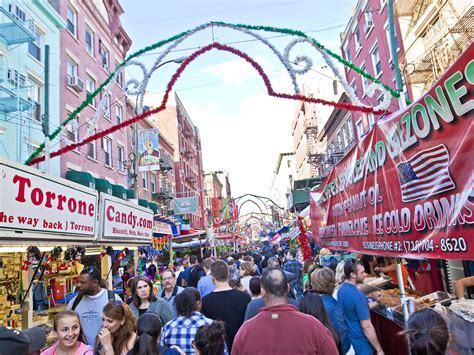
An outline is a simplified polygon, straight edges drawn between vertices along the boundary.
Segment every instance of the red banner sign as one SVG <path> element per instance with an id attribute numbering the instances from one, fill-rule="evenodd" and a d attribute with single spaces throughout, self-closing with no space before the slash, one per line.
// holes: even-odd
<path id="1" fill-rule="evenodd" d="M 219 227 L 222 221 L 221 219 L 222 217 L 221 215 L 222 203 L 221 199 L 216 197 L 212 197 L 214 198 L 211 198 L 211 208 L 213 220 L 213 227 Z"/>
<path id="2" fill-rule="evenodd" d="M 360 252 L 366 254 L 453 259 L 474 259 L 474 178 L 473 174 L 474 144 L 473 126 L 474 43 L 465 52 L 426 94 L 413 104 L 381 120 L 344 158 L 331 172 L 317 190 L 311 193 L 311 207 L 312 231 L 321 246 L 334 250 Z"/>

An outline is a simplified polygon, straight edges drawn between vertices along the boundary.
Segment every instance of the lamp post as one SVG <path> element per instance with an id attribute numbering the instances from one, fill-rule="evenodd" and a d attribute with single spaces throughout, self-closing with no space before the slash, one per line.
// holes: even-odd
<path id="1" fill-rule="evenodd" d="M 133 179 L 134 191 L 135 197 L 138 203 L 138 187 L 139 171 L 138 162 L 139 158 L 138 145 L 138 122 L 134 122 L 134 132 L 132 142 L 133 140 L 133 152 L 128 155 L 132 164 L 132 173 L 130 174 Z M 155 70 L 167 64 L 171 63 L 175 63 L 179 64 L 183 62 L 187 57 L 183 56 L 178 58 L 169 60 L 164 62 L 157 66 Z M 140 115 L 143 111 L 143 107 L 139 107 L 139 96 L 137 93 L 135 104 L 135 115 Z"/>

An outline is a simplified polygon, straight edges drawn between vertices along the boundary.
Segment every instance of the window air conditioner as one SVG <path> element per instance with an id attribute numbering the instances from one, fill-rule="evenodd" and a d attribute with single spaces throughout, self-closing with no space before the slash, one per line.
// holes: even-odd
<path id="1" fill-rule="evenodd" d="M 79 78 L 75 76 L 73 77 L 68 77 L 67 84 L 67 85 L 73 89 L 77 92 L 82 92 L 84 89 L 84 82 Z"/>

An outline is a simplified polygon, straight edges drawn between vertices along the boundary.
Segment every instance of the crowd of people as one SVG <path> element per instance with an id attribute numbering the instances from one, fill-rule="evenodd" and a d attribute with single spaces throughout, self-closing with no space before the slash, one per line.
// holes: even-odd
<path id="1" fill-rule="evenodd" d="M 357 287 L 367 276 L 363 261 L 349 259 L 328 267 L 313 259 L 300 262 L 296 251 L 289 249 L 277 254 L 266 242 L 261 249 L 232 254 L 222 253 L 218 259 L 208 256 L 201 260 L 193 255 L 177 261 L 174 270 L 166 269 L 161 274 L 161 290 L 157 293 L 148 276 L 138 275 L 127 280 L 124 300 L 113 292 L 102 287 L 101 271 L 93 267 L 84 268 L 77 280 L 78 295 L 69 301 L 67 309 L 58 313 L 54 320 L 54 331 L 57 341 L 41 353 L 48 355 L 77 354 L 85 355 L 166 354 L 348 354 L 384 354 L 370 317 L 370 308 L 376 305 L 377 300 L 370 301 Z M 406 338 L 412 354 L 445 354 L 449 339 L 446 321 L 434 311 L 429 309 L 413 313 L 403 334 Z M 4 341 L 0 332 L 0 354 L 7 353 L 4 346 Z M 25 354 L 37 350 L 29 346 Z M 19 336 L 28 336 L 19 331 Z"/>

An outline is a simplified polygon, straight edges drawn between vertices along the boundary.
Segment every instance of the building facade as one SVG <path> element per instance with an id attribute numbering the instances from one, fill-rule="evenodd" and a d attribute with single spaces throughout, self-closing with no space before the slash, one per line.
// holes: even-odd
<path id="1" fill-rule="evenodd" d="M 59 125 L 59 74 L 56 69 L 60 64 L 59 50 L 60 46 L 60 31 L 65 28 L 66 23 L 49 3 L 30 0 L 22 1 L 2 1 L 0 7 L 0 156 L 12 160 L 22 163 L 44 142 L 45 138 L 42 128 L 43 116 L 45 112 L 45 95 L 46 91 L 45 66 L 46 55 L 45 46 L 49 45 L 49 126 L 53 129 Z M 55 175 L 59 175 L 59 159 L 52 159 L 49 166 L 49 172 Z M 44 163 L 35 166 L 43 170 Z"/>
<path id="2" fill-rule="evenodd" d="M 130 151 L 126 161 L 126 166 L 128 173 L 128 188 L 134 190 L 135 178 L 138 182 L 136 199 L 144 199 L 157 203 L 159 207 L 158 213 L 164 215 L 172 215 L 173 205 L 173 200 L 175 193 L 174 168 L 174 147 L 158 128 L 158 139 L 160 156 L 159 169 L 151 171 L 135 171 L 134 159 L 138 158 L 139 152 L 135 150 L 135 129 L 139 129 L 137 133 L 143 130 L 149 130 L 156 129 L 155 121 L 153 116 L 142 119 L 134 125 L 127 127 L 127 146 Z M 135 105 L 132 100 L 127 99 L 126 104 L 126 118 L 129 119 L 136 115 Z"/>
<path id="3" fill-rule="evenodd" d="M 405 65 L 406 80 L 413 94 L 414 99 L 418 98 L 429 89 L 432 85 L 474 39 L 473 23 L 474 13 L 474 3 L 470 0 L 443 0 L 439 1 L 427 0 L 396 0 L 395 5 L 396 14 L 399 20 L 401 36 L 406 51 L 401 59 Z"/>
<path id="4" fill-rule="evenodd" d="M 278 156 L 277 161 L 273 175 L 273 178 L 270 190 L 270 198 L 278 205 L 283 208 L 288 209 L 290 206 L 290 198 L 293 182 L 296 175 L 295 166 L 295 153 L 290 152 L 288 153 L 280 153 Z"/>
<path id="5" fill-rule="evenodd" d="M 341 36 L 343 57 L 392 88 L 396 89 L 395 71 L 390 49 L 387 0 L 358 0 L 354 13 Z M 345 74 L 346 78 L 359 100 L 365 105 L 374 107 L 378 105 L 384 100 L 383 93 L 376 91 L 374 97 L 370 97 L 366 94 L 371 81 L 345 66 Z M 375 116 L 371 113 L 367 114 L 354 112 L 353 117 L 356 128 L 356 134 L 359 139 L 373 126 L 380 116 Z M 398 45 L 397 50 L 401 69 L 406 64 L 403 60 L 404 48 L 401 39 L 399 22 L 395 19 L 395 29 Z M 400 107 L 400 102 L 392 97 L 388 110 L 395 113 Z M 412 98 L 409 92 L 404 92 L 403 97 L 400 101 L 404 101 L 404 98 Z"/>
<path id="6" fill-rule="evenodd" d="M 121 25 L 120 20 L 123 10 L 117 0 L 104 1 L 100 0 L 81 1 L 73 0 L 66 1 L 48 0 L 66 22 L 66 30 L 62 31 L 60 40 L 61 44 L 59 71 L 60 75 L 59 86 L 61 95 L 59 100 L 60 108 L 59 115 L 62 122 L 101 84 L 124 58 L 132 42 Z M 126 158 L 129 154 L 127 142 L 127 131 L 122 129 L 61 156 L 61 177 L 68 171 L 73 170 L 90 172 L 94 177 L 104 178 L 114 184 L 127 185 L 127 173 L 125 165 Z M 80 141 L 91 134 L 108 128 L 124 120 L 126 109 L 124 72 L 121 72 L 111 86 L 108 92 L 104 91 L 85 108 L 68 124 L 61 141 L 61 146 Z"/>
<path id="7" fill-rule="evenodd" d="M 187 214 L 182 217 L 187 221 L 189 220 L 191 228 L 198 229 L 204 229 L 207 224 L 205 213 L 205 193 L 203 171 L 201 141 L 199 131 L 192 121 L 183 104 L 175 92 L 174 98 L 170 98 L 167 108 L 154 116 L 154 124 L 163 134 L 175 148 L 174 153 L 174 166 L 176 190 L 175 194 L 175 198 L 183 198 L 196 196 L 198 200 L 197 212 L 194 214 Z"/>

